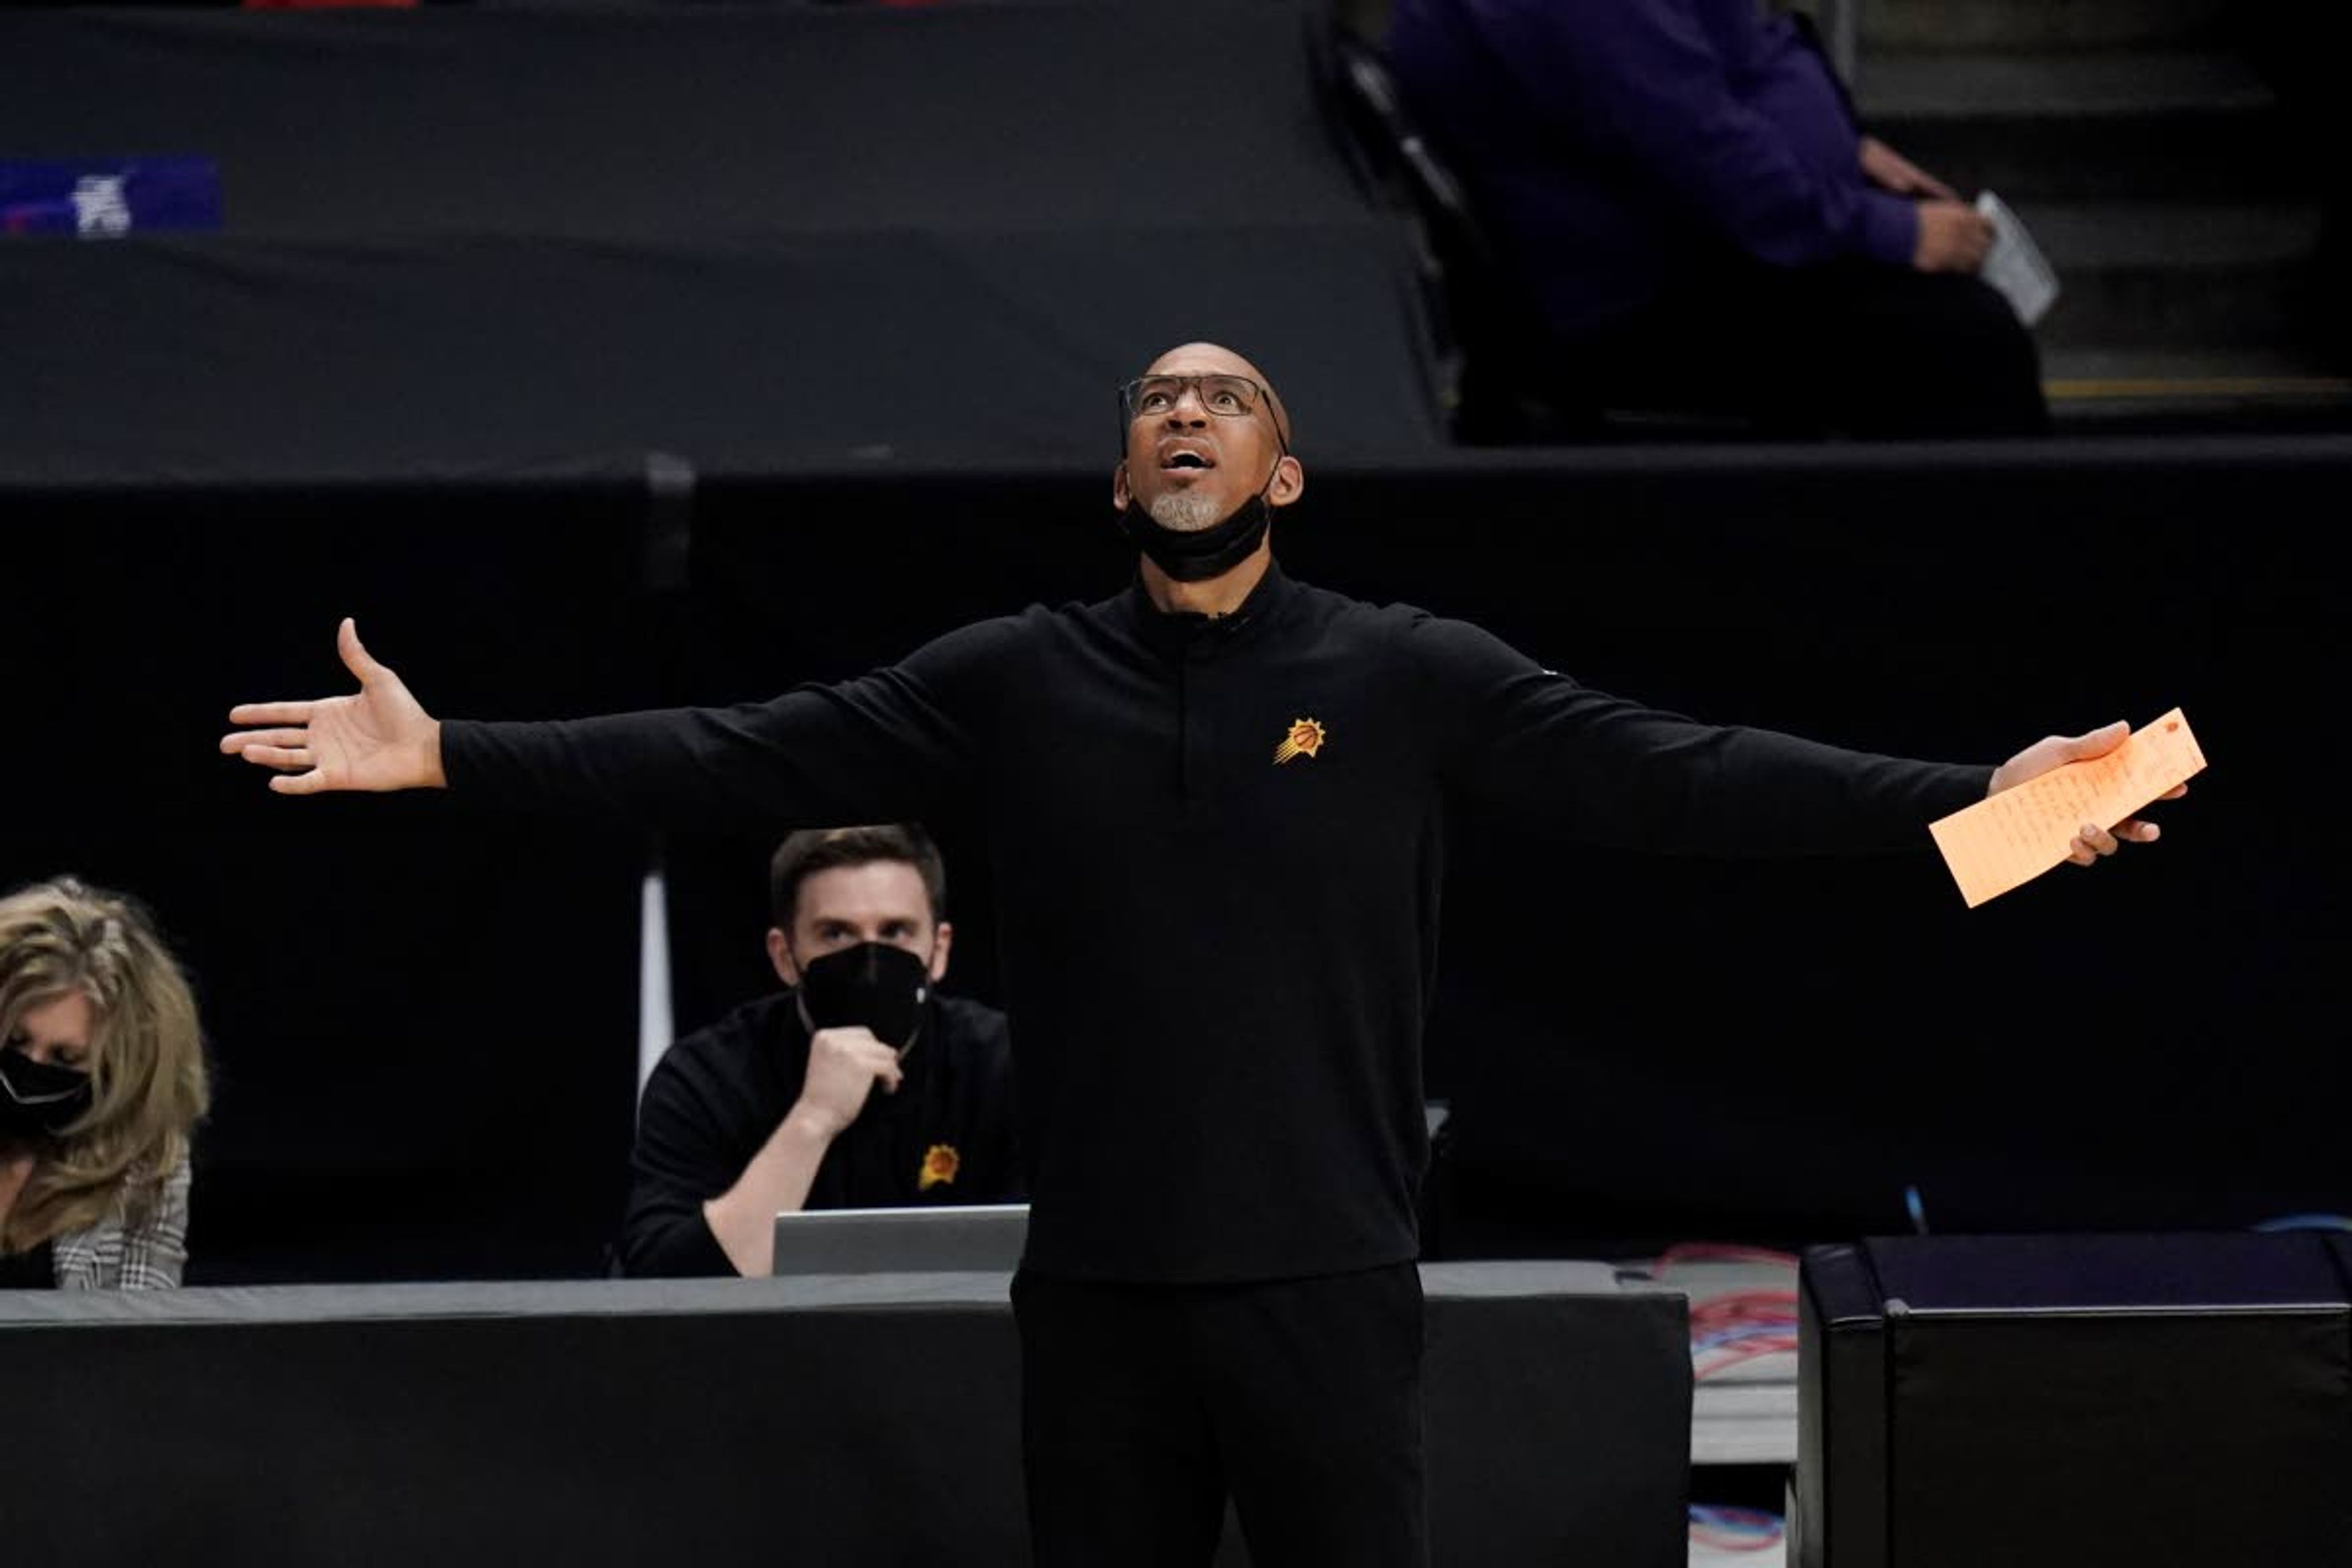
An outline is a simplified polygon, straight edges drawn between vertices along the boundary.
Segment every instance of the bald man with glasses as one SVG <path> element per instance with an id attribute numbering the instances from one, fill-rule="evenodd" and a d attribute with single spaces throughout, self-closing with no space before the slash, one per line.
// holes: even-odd
<path id="1" fill-rule="evenodd" d="M 1035 1561 L 1043 1568 L 1194 1568 L 1209 1561 L 1229 1496 L 1260 1568 L 1416 1568 L 1426 1562 L 1421 1434 L 1422 1312 L 1414 1201 L 1426 1157 L 1420 1034 L 1433 983 L 1444 805 L 1555 822 L 1592 843 L 1677 851 L 1858 851 L 1920 842 L 1928 820 L 2123 739 L 2123 727 L 2035 743 L 1996 770 L 1874 757 L 1761 731 L 1701 725 L 1580 687 L 1472 626 L 1407 606 L 1371 606 L 1291 580 L 1273 560 L 1270 525 L 1305 489 L 1289 417 L 1263 373 L 1227 348 L 1199 342 L 1171 350 L 1120 391 L 1124 446 L 1111 501 L 1140 559 L 1125 589 L 1091 605 L 1033 609 L 952 632 L 882 671 L 749 705 L 541 723 L 436 721 L 343 623 L 339 647 L 361 690 L 326 700 L 240 706 L 222 749 L 271 770 L 280 793 L 444 787 L 498 805 L 588 807 L 653 825 L 783 816 L 807 826 L 934 816 L 978 803 L 992 838 L 1022 848 L 997 869 L 998 942 L 1017 1049 L 1033 1206 L 1027 1255 L 1013 1289 L 1024 1357 L 1024 1441 Z M 2135 821 L 2075 841 L 2084 864 L 2156 830 Z"/>

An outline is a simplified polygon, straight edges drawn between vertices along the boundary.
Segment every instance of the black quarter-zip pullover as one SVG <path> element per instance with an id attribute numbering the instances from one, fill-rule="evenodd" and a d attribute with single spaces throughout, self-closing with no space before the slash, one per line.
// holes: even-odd
<path id="1" fill-rule="evenodd" d="M 1163 615 L 1137 585 L 1100 604 L 1031 610 L 950 633 L 893 667 L 838 685 L 802 687 L 765 703 L 545 723 L 446 723 L 442 758 L 453 790 L 504 804 L 584 808 L 669 826 L 784 821 L 811 826 L 962 815 L 984 824 L 995 864 L 1002 967 L 1033 1177 L 1028 1268 L 1060 1276 L 1138 1282 L 1255 1281 L 1379 1267 L 1415 1257 L 1414 1197 L 1426 1153 L 1419 1053 L 1434 977 L 1444 806 L 1547 823 L 1594 845 L 1737 854 L 1857 851 L 1924 842 L 1924 824 L 1985 794 L 1990 771 L 1870 756 L 1758 730 L 1702 725 L 1601 694 L 1540 667 L 1479 629 L 1406 606 L 1373 606 L 1290 581 L 1276 567 L 1227 617 Z"/>

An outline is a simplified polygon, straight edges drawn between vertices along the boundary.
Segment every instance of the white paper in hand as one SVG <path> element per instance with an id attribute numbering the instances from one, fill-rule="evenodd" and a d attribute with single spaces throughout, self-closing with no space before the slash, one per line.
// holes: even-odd
<path id="1" fill-rule="evenodd" d="M 1991 191 L 1980 193 L 1975 209 L 1993 225 L 1996 236 L 1980 272 L 1981 279 L 2006 298 L 2021 321 L 2028 327 L 2034 325 L 2055 300 L 2060 291 L 2057 278 L 2021 222 Z"/>

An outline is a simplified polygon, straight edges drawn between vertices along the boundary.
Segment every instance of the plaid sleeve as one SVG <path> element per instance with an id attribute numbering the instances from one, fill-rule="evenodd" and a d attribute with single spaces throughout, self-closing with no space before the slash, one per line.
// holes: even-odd
<path id="1" fill-rule="evenodd" d="M 54 1247 L 58 1288 L 64 1289 L 145 1289 L 178 1287 L 185 1263 L 192 1171 L 184 1155 L 158 1190 L 153 1209 L 143 1224 L 131 1225 L 120 1214 L 94 1227 L 58 1237 Z"/>

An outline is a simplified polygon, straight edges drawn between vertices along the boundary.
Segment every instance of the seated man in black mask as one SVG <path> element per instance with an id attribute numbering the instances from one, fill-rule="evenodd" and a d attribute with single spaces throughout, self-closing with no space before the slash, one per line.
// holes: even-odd
<path id="1" fill-rule="evenodd" d="M 799 832 L 785 839 L 772 861 L 769 957 L 790 990 L 753 1001 L 670 1047 L 649 1078 L 639 1113 L 632 1190 L 618 1254 L 624 1273 L 646 1276 L 764 1275 L 771 1268 L 774 1215 L 802 1208 L 884 1207 L 1010 1202 L 1025 1195 L 1016 1142 L 1007 1026 L 1002 1013 L 933 990 L 946 970 L 952 931 L 944 919 L 944 868 L 937 848 L 922 829 L 910 824 Z"/>

